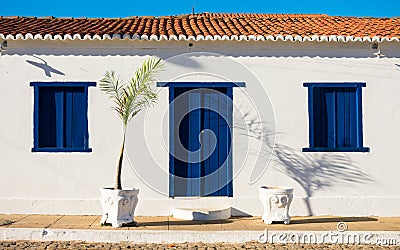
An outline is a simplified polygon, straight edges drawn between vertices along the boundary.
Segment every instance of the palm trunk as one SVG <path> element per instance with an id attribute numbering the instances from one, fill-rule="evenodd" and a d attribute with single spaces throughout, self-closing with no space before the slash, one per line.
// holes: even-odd
<path id="1" fill-rule="evenodd" d="M 117 168 L 116 175 L 115 184 L 114 189 L 122 190 L 121 178 L 122 166 L 123 161 L 124 149 L 126 133 L 126 127 L 124 124 L 123 133 L 123 140 L 120 152 L 120 154 Z"/>

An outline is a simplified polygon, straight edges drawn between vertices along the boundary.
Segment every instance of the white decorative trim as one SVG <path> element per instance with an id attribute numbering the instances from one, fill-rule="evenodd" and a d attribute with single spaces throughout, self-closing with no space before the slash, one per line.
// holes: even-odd
<path id="1" fill-rule="evenodd" d="M 217 35 L 213 36 L 208 35 L 204 37 L 203 35 L 189 36 L 179 35 L 179 38 L 175 35 L 168 36 L 164 35 L 159 36 L 153 35 L 148 36 L 143 34 L 142 36 L 125 34 L 124 35 L 114 34 L 110 35 L 106 34 L 102 36 L 98 35 L 94 35 L 92 36 L 87 34 L 83 37 L 79 34 L 72 34 L 74 35 L 67 34 L 63 36 L 59 35 L 53 35 L 47 34 L 43 35 L 39 34 L 34 35 L 28 32 L 25 36 L 21 34 L 13 35 L 5 35 L 0 33 L 0 39 L 3 40 L 91 40 L 89 41 L 98 40 L 138 40 L 161 41 L 216 41 L 280 41 L 303 42 L 311 42 L 315 41 L 322 42 L 400 42 L 400 37 L 380 37 L 376 36 L 372 37 L 337 36 L 333 35 L 329 36 L 324 35 L 320 36 L 315 35 L 302 37 L 303 36 L 295 36 L 289 35 L 285 36 L 281 35 L 274 36 L 270 35 L 264 36 L 257 36 L 251 35 L 247 36 L 243 35 L 238 36 L 234 35 L 230 36 L 225 35 L 221 36 Z"/>

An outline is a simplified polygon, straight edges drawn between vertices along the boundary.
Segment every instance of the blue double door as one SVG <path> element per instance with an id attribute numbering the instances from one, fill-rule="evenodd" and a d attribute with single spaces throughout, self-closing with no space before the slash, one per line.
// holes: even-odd
<path id="1" fill-rule="evenodd" d="M 170 169 L 170 196 L 174 197 L 183 196 L 232 196 L 232 155 L 231 151 L 232 133 L 232 88 L 227 87 L 219 88 L 194 88 L 176 87 L 170 89 L 170 99 L 171 109 L 170 118 L 172 122 L 171 126 Z"/>

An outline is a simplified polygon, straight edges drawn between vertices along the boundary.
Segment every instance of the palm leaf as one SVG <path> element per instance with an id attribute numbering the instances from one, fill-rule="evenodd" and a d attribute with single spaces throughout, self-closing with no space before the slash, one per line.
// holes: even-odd
<path id="1" fill-rule="evenodd" d="M 107 71 L 104 76 L 100 81 L 100 89 L 106 93 L 109 97 L 115 104 L 115 105 L 112 109 L 117 112 L 120 118 L 122 114 L 121 110 L 122 111 L 121 107 L 123 106 L 122 99 L 121 101 L 123 90 L 123 86 L 120 84 L 120 80 L 118 76 L 117 78 L 114 71 Z"/>
<path id="2" fill-rule="evenodd" d="M 126 122 L 129 122 L 138 112 L 144 108 L 149 107 L 157 101 L 157 95 L 151 88 L 150 84 L 156 81 L 156 77 L 163 68 L 163 66 L 160 59 L 150 58 L 142 64 L 142 66 L 136 70 L 134 76 L 126 86 L 130 101 L 125 110 L 124 115 Z"/>
<path id="3" fill-rule="evenodd" d="M 160 59 L 154 58 L 150 58 L 143 63 L 142 66 L 135 71 L 134 75 L 129 82 L 121 82 L 118 76 L 116 76 L 114 71 L 107 71 L 104 76 L 100 81 L 100 89 L 105 92 L 114 103 L 113 109 L 119 116 L 123 124 L 123 139 L 117 169 L 115 189 L 122 189 L 121 182 L 121 174 L 123 158 L 127 123 L 143 109 L 152 105 L 157 101 L 157 93 L 153 91 L 150 85 L 151 84 L 156 81 L 156 77 L 163 69 L 163 65 Z"/>
<path id="4" fill-rule="evenodd" d="M 135 71 L 134 75 L 128 83 L 121 84 L 120 78 L 116 76 L 114 71 L 107 71 L 104 76 L 100 81 L 100 89 L 105 92 L 114 103 L 115 105 L 112 109 L 117 112 L 123 123 L 125 125 L 138 113 L 144 108 L 149 107 L 157 101 L 157 95 L 151 88 L 150 84 L 156 81 L 156 77 L 163 69 L 161 59 L 154 58 L 150 58 L 143 63 L 142 66 Z"/>

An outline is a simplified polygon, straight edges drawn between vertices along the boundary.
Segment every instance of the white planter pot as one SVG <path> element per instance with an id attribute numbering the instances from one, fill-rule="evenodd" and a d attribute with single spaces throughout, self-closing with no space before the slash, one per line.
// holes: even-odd
<path id="1" fill-rule="evenodd" d="M 120 227 L 124 224 L 126 224 L 134 222 L 134 213 L 136 206 L 138 202 L 138 197 L 139 189 L 117 190 L 110 188 L 100 188 L 101 195 L 100 199 L 103 211 L 101 221 L 101 225 L 108 224 L 112 224 L 113 227 Z"/>
<path id="2" fill-rule="evenodd" d="M 293 198 L 293 188 L 289 187 L 281 186 L 262 186 L 259 190 L 259 197 L 262 203 L 264 208 L 264 212 L 262 217 L 263 221 L 267 224 L 272 224 L 273 221 L 282 221 L 286 224 L 289 224 L 291 219 L 289 215 L 289 208 Z"/>

